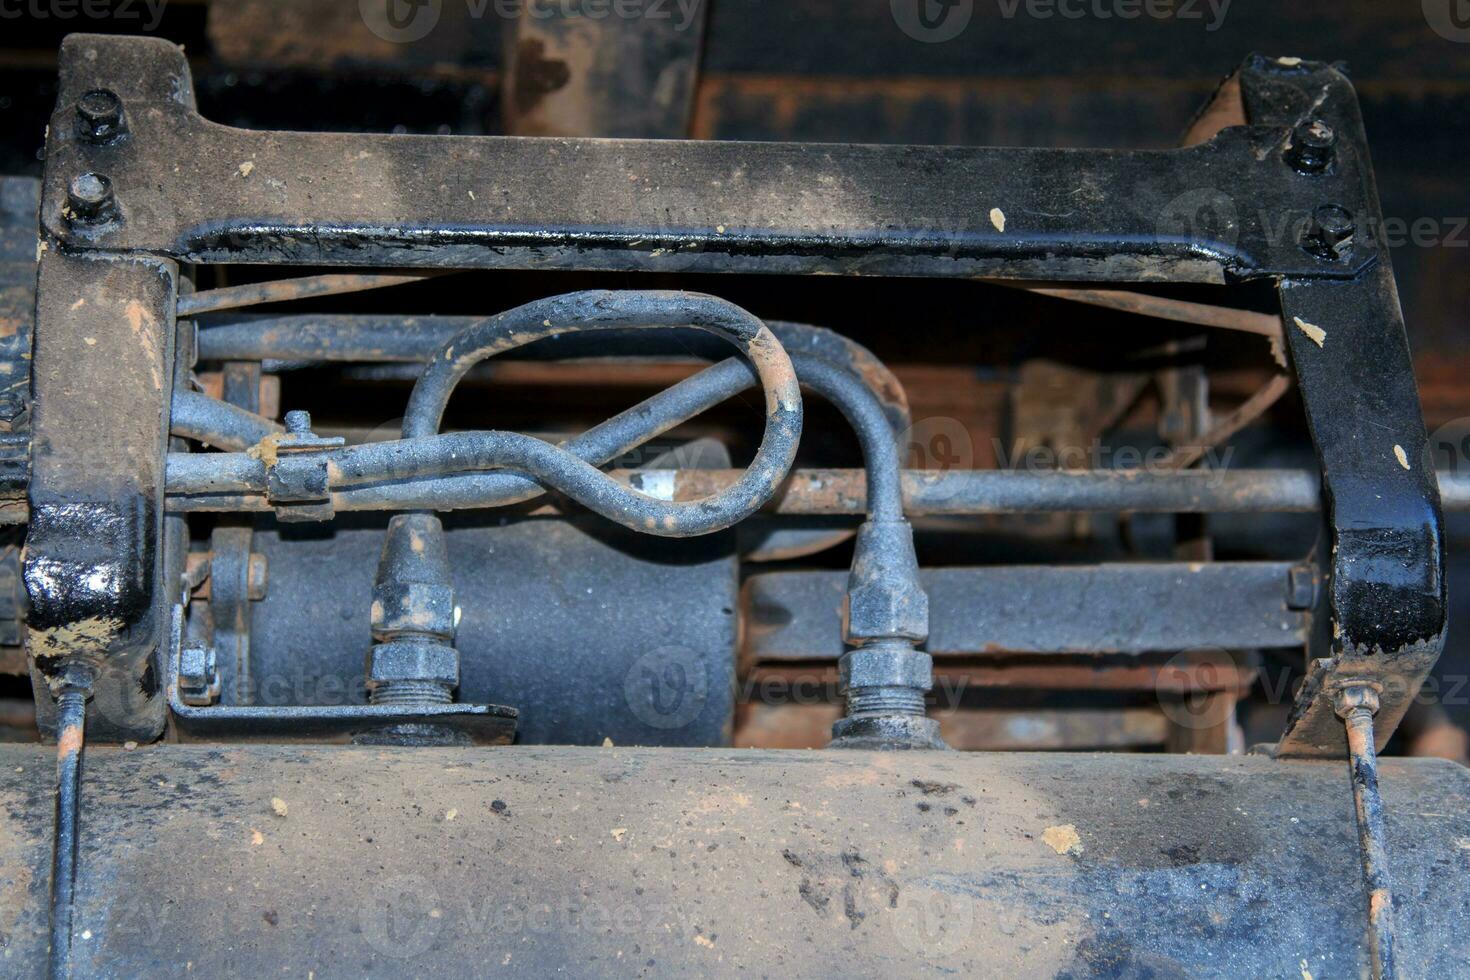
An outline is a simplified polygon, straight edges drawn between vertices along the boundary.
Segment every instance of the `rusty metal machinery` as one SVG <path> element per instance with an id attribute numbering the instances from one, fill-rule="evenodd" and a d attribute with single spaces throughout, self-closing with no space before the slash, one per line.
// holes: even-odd
<path id="1" fill-rule="evenodd" d="M 489 964 L 540 971 L 1018 972 L 1023 975 L 1427 975 L 1463 971 L 1470 780 L 1452 763 L 1379 759 L 1437 662 L 1447 624 L 1442 509 L 1470 510 L 1470 479 L 1433 468 L 1355 93 L 1338 68 L 1292 58 L 1248 57 L 1178 150 L 1152 151 L 333 134 L 232 129 L 200 115 L 182 50 L 158 39 L 75 34 L 65 42 L 43 180 L 0 179 L 0 398 L 0 518 L 16 537 L 0 561 L 0 641 L 30 681 L 38 730 L 59 743 L 54 772 L 34 745 L 1 749 L 0 945 L 22 976 L 267 973 L 470 974 Z M 953 466 L 872 337 L 847 333 L 830 298 L 869 281 L 906 298 L 889 336 L 922 330 L 927 303 L 1032 302 L 1057 319 L 1110 315 L 1141 331 L 1107 366 L 1030 362 L 1007 381 L 1016 445 L 1050 452 L 1046 465 Z M 1306 434 L 1296 455 L 1268 430 L 1261 465 L 1224 465 L 1293 389 Z M 1143 421 L 1154 437 L 1145 466 L 1073 461 L 1067 453 Z M 1203 334 L 1224 337 L 1229 369 L 1255 381 L 1226 412 L 1213 399 Z M 575 378 L 621 402 L 557 389 Z M 1168 750 L 1053 756 L 1038 749 Z"/>

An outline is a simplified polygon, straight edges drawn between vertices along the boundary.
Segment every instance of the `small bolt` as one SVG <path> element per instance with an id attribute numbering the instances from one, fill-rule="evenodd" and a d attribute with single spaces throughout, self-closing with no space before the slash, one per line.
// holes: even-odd
<path id="1" fill-rule="evenodd" d="M 68 216 L 75 223 L 95 224 L 109 221 L 116 217 L 116 202 L 110 180 L 105 175 L 89 172 L 74 177 L 69 184 L 67 198 Z"/>
<path id="2" fill-rule="evenodd" d="M 122 103 L 118 96 L 110 90 L 101 89 L 91 91 L 82 96 L 77 105 L 77 132 L 82 139 L 95 143 L 111 143 L 125 135 L 127 130 Z"/>
<path id="3" fill-rule="evenodd" d="M 1341 718 L 1346 719 L 1358 712 L 1365 712 L 1370 717 L 1376 715 L 1380 709 L 1380 694 L 1381 686 L 1371 681 L 1344 682 L 1337 690 L 1334 700 L 1334 712 Z"/>
<path id="4" fill-rule="evenodd" d="M 1345 258 L 1350 250 L 1356 230 L 1353 214 L 1343 207 L 1334 204 L 1317 207 L 1303 232 L 1300 244 L 1304 250 L 1322 259 L 1337 260 Z"/>
<path id="5" fill-rule="evenodd" d="M 285 419 L 286 433 L 293 435 L 311 435 L 311 417 L 309 412 L 304 410 L 291 410 L 286 413 Z"/>
<path id="6" fill-rule="evenodd" d="M 1336 137 L 1334 130 L 1326 123 L 1320 120 L 1314 120 L 1299 125 L 1293 130 L 1290 143 L 1286 151 L 1286 159 L 1295 169 L 1304 174 L 1319 174 L 1327 170 L 1332 163 Z"/>

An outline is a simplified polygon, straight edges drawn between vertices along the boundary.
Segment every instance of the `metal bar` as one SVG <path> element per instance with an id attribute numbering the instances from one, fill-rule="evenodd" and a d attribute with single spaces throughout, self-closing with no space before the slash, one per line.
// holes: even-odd
<path id="1" fill-rule="evenodd" d="M 906 470 L 903 475 L 904 510 L 911 516 L 955 516 L 1050 512 L 1185 513 L 1309 513 L 1320 509 L 1320 479 L 1311 471 L 1263 470 L 1157 472 L 1121 471 L 1051 472 Z M 167 507 L 172 512 L 266 512 L 272 509 L 263 494 L 248 490 L 265 479 L 259 460 L 232 454 L 170 454 Z M 337 511 L 477 509 L 504 491 L 495 474 L 471 474 L 342 490 L 331 495 Z M 866 512 L 865 473 L 855 469 L 807 469 L 792 471 L 764 512 L 785 515 L 860 515 Z M 610 470 L 608 476 L 643 493 L 684 500 L 696 499 L 734 484 L 740 470 Z M 1440 472 L 1441 495 L 1447 511 L 1470 511 L 1470 476 Z"/>
<path id="2" fill-rule="evenodd" d="M 1085 566 L 1009 566 L 929 569 L 921 572 L 922 585 L 929 595 L 931 626 L 927 650 L 935 656 L 1030 654 L 1139 654 L 1211 647 L 1236 650 L 1301 648 L 1312 622 L 1309 609 L 1291 609 L 1287 599 L 1292 564 L 1276 562 L 1170 563 Z M 841 609 L 847 574 L 838 570 L 764 573 L 748 578 L 742 593 L 745 620 L 743 662 L 834 660 L 843 653 Z"/>
<path id="3" fill-rule="evenodd" d="M 77 861 L 81 758 L 84 740 L 87 694 L 84 690 L 66 689 L 56 698 L 58 736 L 56 766 L 57 778 L 50 891 L 50 945 L 48 961 L 48 977 L 52 980 L 67 980 L 71 973 L 70 967 Z"/>
<path id="4" fill-rule="evenodd" d="M 352 274 L 331 274 L 232 286 L 179 296 L 176 314 L 179 318 L 261 305 L 293 301 L 311 297 L 337 295 L 372 290 L 421 281 L 432 276 L 432 271 L 408 274 L 376 275 Z"/>
<path id="5" fill-rule="evenodd" d="M 1366 707 L 1357 707 L 1348 712 L 1344 719 L 1349 749 L 1349 764 L 1364 881 L 1368 903 L 1368 934 L 1372 975 L 1377 980 L 1393 980 L 1396 976 L 1394 948 L 1394 917 L 1391 876 L 1389 866 L 1383 802 L 1380 792 L 1373 712 Z"/>
<path id="6" fill-rule="evenodd" d="M 197 262 L 305 263 L 429 267 L 541 268 L 1004 277 L 1017 279 L 1210 282 L 1269 275 L 1330 278 L 1350 276 L 1376 257 L 1369 243 L 1347 264 L 1304 252 L 1280 234 L 1276 223 L 1302 210 L 1300 178 L 1271 151 L 1288 137 L 1281 126 L 1233 128 L 1195 147 L 1163 151 L 894 146 L 553 138 L 392 136 L 238 130 L 210 123 L 196 111 L 187 63 L 180 48 L 157 38 L 72 35 L 62 44 L 59 107 L 51 122 L 43 226 L 71 248 L 151 251 Z M 132 128 L 128 139 L 100 148 L 77 137 L 76 103 L 100 86 L 116 91 Z M 69 180 L 90 172 L 110 178 L 121 220 L 80 230 L 64 216 Z M 1306 63 L 1288 69 L 1268 59 L 1253 59 L 1244 69 L 1314 94 L 1336 70 Z M 1350 159 L 1317 179 L 1317 190 L 1356 208 L 1364 188 Z M 1230 186 L 1208 186 L 1215 173 Z"/>

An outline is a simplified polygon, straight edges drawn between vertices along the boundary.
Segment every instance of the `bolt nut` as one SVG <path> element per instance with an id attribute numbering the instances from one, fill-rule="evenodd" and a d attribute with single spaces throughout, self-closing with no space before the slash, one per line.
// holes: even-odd
<path id="1" fill-rule="evenodd" d="M 297 435 L 311 435 L 312 420 L 309 412 L 304 410 L 292 410 L 285 413 L 285 429 L 288 434 Z"/>
<path id="2" fill-rule="evenodd" d="M 87 172 L 73 178 L 68 186 L 66 216 L 74 224 L 99 224 L 114 220 L 117 216 L 116 202 L 111 182 L 105 175 Z"/>
<path id="3" fill-rule="evenodd" d="M 904 643 L 881 643 L 849 651 L 843 655 L 839 662 L 840 691 L 845 692 L 852 688 L 898 687 L 927 691 L 933 686 L 932 657 Z"/>
<path id="4" fill-rule="evenodd" d="M 1370 681 L 1344 681 L 1335 693 L 1334 710 L 1338 716 L 1345 719 L 1359 709 L 1365 709 L 1371 714 L 1376 715 L 1380 708 L 1380 685 Z"/>
<path id="5" fill-rule="evenodd" d="M 213 703 L 219 695 L 220 683 L 217 667 L 217 654 L 213 648 L 200 645 L 191 645 L 183 648 L 180 652 L 178 675 L 178 689 L 180 697 L 187 705 L 207 705 Z"/>
<path id="6" fill-rule="evenodd" d="M 834 749 L 890 751 L 899 750 L 931 750 L 944 751 L 950 749 L 941 736 L 939 722 L 935 719 L 919 716 L 887 716 L 881 715 L 856 718 L 844 718 L 837 721 L 832 728 L 833 738 L 828 747 Z"/>
<path id="7" fill-rule="evenodd" d="M 1336 135 L 1331 126 L 1320 120 L 1311 120 L 1295 127 L 1285 154 L 1288 163 L 1301 173 L 1308 175 L 1323 173 L 1329 168 L 1333 160 Z"/>
<path id="8" fill-rule="evenodd" d="M 1353 213 L 1340 206 L 1332 204 L 1319 207 L 1314 211 L 1303 232 L 1300 244 L 1304 250 L 1320 258 L 1334 261 L 1346 258 L 1350 252 L 1356 232 L 1356 227 Z"/>
<path id="9" fill-rule="evenodd" d="M 77 134 L 81 139 L 94 143 L 103 144 L 112 143 L 126 135 L 127 127 L 122 102 L 114 92 L 103 88 L 85 93 L 77 104 Z"/>
<path id="10" fill-rule="evenodd" d="M 421 641 L 402 641 L 375 645 L 368 655 L 367 684 L 370 689 L 382 684 L 405 681 L 429 681 L 453 688 L 459 684 L 459 656 L 454 648 L 443 644 Z"/>

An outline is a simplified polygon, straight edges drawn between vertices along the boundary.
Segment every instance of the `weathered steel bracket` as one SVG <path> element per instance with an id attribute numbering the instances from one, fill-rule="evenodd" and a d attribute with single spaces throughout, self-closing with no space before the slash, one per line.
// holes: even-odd
<path id="1" fill-rule="evenodd" d="M 74 35 L 62 46 L 60 102 L 50 128 L 43 224 L 70 248 L 158 252 L 184 261 L 729 272 L 765 272 L 1210 282 L 1271 275 L 1348 278 L 1372 261 L 1375 245 L 1364 241 L 1348 262 L 1304 252 L 1274 224 L 1300 209 L 1301 179 L 1278 158 L 1289 132 L 1277 126 L 1234 127 L 1195 147 L 1157 151 L 756 143 L 664 140 L 389 136 L 246 131 L 213 124 L 197 114 L 187 64 L 179 48 L 160 39 Z M 122 217 L 102 231 L 77 229 L 64 216 L 69 178 L 91 170 L 109 177 Z M 73 122 L 76 102 L 98 87 L 115 90 L 128 116 L 129 136 L 105 145 L 82 140 Z M 1353 157 L 1316 179 L 1350 208 L 1367 207 Z M 1271 73 L 1279 66 L 1263 61 L 1245 71 Z M 1301 73 L 1288 73 L 1282 85 L 1307 84 Z"/>
<path id="2" fill-rule="evenodd" d="M 154 739 L 162 730 L 166 710 L 154 655 L 165 632 L 168 596 L 164 585 L 161 541 L 177 272 L 174 262 L 145 256 L 70 255 L 51 247 L 41 256 L 33 376 L 33 431 L 30 518 L 23 573 L 29 600 L 26 640 L 42 726 L 51 723 L 52 698 L 47 679 L 74 657 L 92 665 L 98 672 L 88 728 L 102 739 Z"/>
<path id="3" fill-rule="evenodd" d="M 1296 226 L 1302 248 L 1321 248 L 1324 220 L 1347 216 L 1347 227 L 1332 230 L 1337 252 L 1349 257 L 1365 250 L 1377 256 L 1373 264 L 1346 282 L 1286 275 L 1279 289 L 1285 333 L 1322 473 L 1329 548 L 1323 556 L 1330 576 L 1326 595 L 1331 637 L 1310 646 L 1308 675 L 1276 752 L 1283 755 L 1345 755 L 1344 725 L 1333 709 L 1335 693 L 1345 685 L 1365 682 L 1381 691 L 1376 726 L 1379 749 L 1386 742 L 1440 655 L 1446 622 L 1442 513 L 1402 316 L 1382 231 L 1382 217 L 1357 102 L 1346 78 L 1330 67 L 1304 63 L 1290 66 L 1296 74 L 1244 73 L 1241 88 L 1249 119 L 1291 128 L 1293 140 L 1319 139 L 1324 131 L 1335 135 L 1326 159 L 1301 169 L 1302 197 L 1312 218 Z M 1344 204 L 1339 186 L 1322 183 L 1316 165 L 1361 181 L 1356 205 Z M 1283 147 L 1283 160 L 1292 160 L 1292 146 Z"/>

